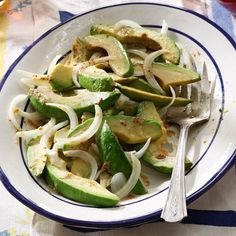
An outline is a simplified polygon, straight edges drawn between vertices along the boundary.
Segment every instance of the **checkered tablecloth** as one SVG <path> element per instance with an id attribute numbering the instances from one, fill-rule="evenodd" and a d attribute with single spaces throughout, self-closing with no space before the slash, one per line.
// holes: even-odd
<path id="1" fill-rule="evenodd" d="M 58 1 L 54 0 L 41 1 L 33 0 L 12 0 L 8 9 L 5 13 L 0 13 L 0 79 L 8 67 L 29 44 L 39 36 L 51 27 L 66 20 L 74 15 L 90 9 L 106 5 L 127 2 L 122 0 L 62 0 Z M 137 228 L 116 230 L 90 233 L 85 235 L 131 235 L 135 234 L 144 235 L 151 235 L 186 236 L 197 235 L 232 236 L 236 235 L 236 184 L 235 167 L 233 167 L 217 184 L 193 203 L 188 206 L 189 212 L 189 217 L 181 223 L 175 224 L 168 224 L 160 222 L 142 226 Z M 31 235 L 37 235 L 41 236 L 52 235 L 58 236 L 65 235 L 81 235 L 64 227 L 58 223 L 49 220 L 36 214 L 13 198 L 0 183 L 0 236 Z M 236 19 L 228 11 L 223 8 L 214 0 L 170 0 L 168 1 L 151 1 L 181 6 L 194 10 L 208 17 L 221 26 L 231 37 L 235 39 L 236 25 Z"/>

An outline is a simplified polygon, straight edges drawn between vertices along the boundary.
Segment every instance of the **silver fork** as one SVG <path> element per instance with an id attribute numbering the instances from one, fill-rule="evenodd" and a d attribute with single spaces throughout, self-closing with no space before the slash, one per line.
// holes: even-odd
<path id="1" fill-rule="evenodd" d="M 211 113 L 211 92 L 208 76 L 207 69 L 204 61 L 202 68 L 201 78 L 201 86 L 200 99 L 194 99 L 196 100 L 194 105 L 195 109 L 190 109 L 190 112 L 184 112 L 185 115 L 170 119 L 170 122 L 180 125 L 180 131 L 177 151 L 174 165 L 173 170 L 171 177 L 168 195 L 165 205 L 162 211 L 161 217 L 167 222 L 178 222 L 187 216 L 186 200 L 185 185 L 185 157 L 186 145 L 188 134 L 189 129 L 191 126 L 205 122 L 209 120 Z"/>

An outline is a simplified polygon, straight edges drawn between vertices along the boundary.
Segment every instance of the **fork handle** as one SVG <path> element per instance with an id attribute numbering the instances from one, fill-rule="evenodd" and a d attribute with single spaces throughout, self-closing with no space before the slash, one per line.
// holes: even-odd
<path id="1" fill-rule="evenodd" d="M 182 220 L 183 218 L 187 216 L 186 202 L 185 185 L 185 158 L 186 144 L 188 135 L 188 131 L 190 126 L 189 124 L 183 124 L 180 129 L 180 133 L 179 138 L 177 151 L 171 178 L 169 190 L 166 202 L 164 207 L 162 211 L 161 218 L 162 218 L 167 222 L 178 222 Z"/>

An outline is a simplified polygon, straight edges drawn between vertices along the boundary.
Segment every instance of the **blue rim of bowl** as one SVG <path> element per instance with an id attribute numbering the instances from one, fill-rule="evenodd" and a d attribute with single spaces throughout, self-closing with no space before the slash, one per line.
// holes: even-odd
<path id="1" fill-rule="evenodd" d="M 5 187 L 14 197 L 33 210 L 38 213 L 58 222 L 69 225 L 74 225 L 82 227 L 105 229 L 122 227 L 138 225 L 150 222 L 156 219 L 157 221 L 160 217 L 160 210 L 150 214 L 143 216 L 126 220 L 120 221 L 106 222 L 84 221 L 72 219 L 56 215 L 43 209 L 30 200 L 25 197 L 19 193 L 9 181 L 7 177 L 3 171 L 0 166 L 0 178 L 2 182 Z M 70 19 L 63 23 L 57 25 L 49 30 L 32 43 L 15 61 L 9 68 L 5 74 L 0 84 L 0 91 L 12 71 L 19 62 L 30 50 L 33 47 L 40 41 L 53 31 L 61 26 L 74 19 L 93 12 L 107 8 L 111 8 L 128 5 L 149 5 L 165 7 L 170 8 L 189 13 L 198 17 L 202 19 L 214 27 L 220 32 L 221 32 L 236 50 L 236 44 L 235 42 L 228 33 L 224 31 L 221 27 L 204 16 L 191 10 L 170 5 L 154 3 L 142 2 L 135 2 L 133 3 L 129 3 L 117 4 L 94 9 L 78 15 Z M 199 197 L 218 181 L 231 167 L 234 163 L 236 159 L 236 150 L 235 150 L 221 169 L 217 172 L 215 174 L 206 184 L 186 199 L 188 204 L 195 200 Z"/>

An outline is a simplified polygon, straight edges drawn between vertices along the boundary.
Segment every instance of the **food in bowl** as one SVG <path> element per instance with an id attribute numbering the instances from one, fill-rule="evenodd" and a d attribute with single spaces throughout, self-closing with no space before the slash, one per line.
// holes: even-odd
<path id="1" fill-rule="evenodd" d="M 146 164 L 158 171 L 167 174 L 172 173 L 173 165 L 172 144 L 168 135 L 168 129 L 165 117 L 170 107 L 175 107 L 182 112 L 191 102 L 190 93 L 185 97 L 181 97 L 182 93 L 189 84 L 197 84 L 201 78 L 192 65 L 191 56 L 184 47 L 167 36 L 168 25 L 164 22 L 160 32 L 146 29 L 132 21 L 123 20 L 113 25 L 92 25 L 90 35 L 75 39 L 69 52 L 64 56 L 56 55 L 45 74 L 37 74 L 19 70 L 23 77 L 21 82 L 27 88 L 28 94 L 21 94 L 14 98 L 9 109 L 9 118 L 17 130 L 16 135 L 23 140 L 27 150 L 27 158 L 28 168 L 35 177 L 44 179 L 46 183 L 63 196 L 74 201 L 94 205 L 108 207 L 115 206 L 121 200 L 134 195 L 141 195 L 148 192 L 148 187 L 141 173 L 141 165 Z M 29 98 L 33 112 L 27 112 L 20 109 L 17 104 Z M 27 122 L 22 129 L 16 117 L 23 117 Z M 193 163 L 186 159 L 185 168 L 189 169 Z"/>

